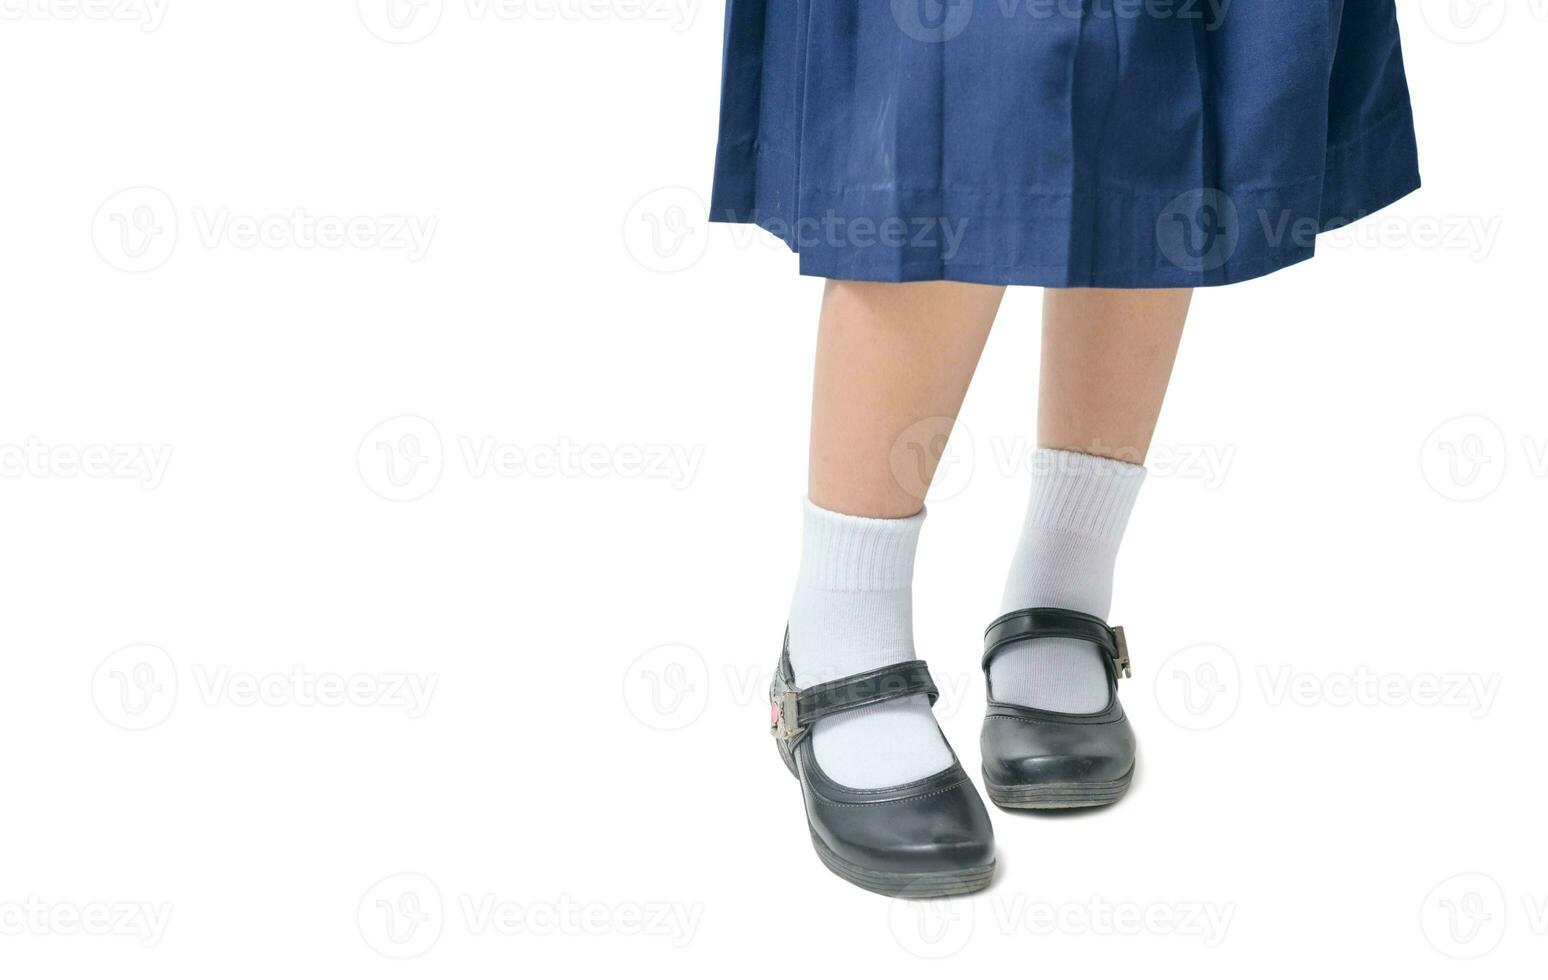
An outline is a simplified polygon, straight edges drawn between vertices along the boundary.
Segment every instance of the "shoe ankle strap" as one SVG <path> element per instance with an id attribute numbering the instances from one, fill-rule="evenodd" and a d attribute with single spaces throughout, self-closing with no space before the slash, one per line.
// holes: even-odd
<path id="1" fill-rule="evenodd" d="M 1072 610 L 1048 607 L 1037 607 L 1006 613 L 991 623 L 985 633 L 985 652 L 980 666 L 987 671 L 993 657 L 1007 646 L 1020 641 L 1055 637 L 1083 640 L 1094 644 L 1105 653 L 1114 670 L 1115 679 L 1131 677 L 1131 664 L 1122 627 L 1110 627 L 1100 618 Z"/>
<path id="2" fill-rule="evenodd" d="M 925 661 L 913 660 L 889 665 L 798 690 L 777 677 L 772 699 L 771 733 L 781 739 L 800 740 L 818 720 L 846 712 L 919 694 L 925 694 L 933 706 L 939 695 Z"/>

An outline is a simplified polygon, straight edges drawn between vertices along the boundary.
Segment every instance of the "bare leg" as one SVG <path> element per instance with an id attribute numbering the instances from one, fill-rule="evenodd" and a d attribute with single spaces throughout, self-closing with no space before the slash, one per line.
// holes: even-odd
<path id="1" fill-rule="evenodd" d="M 888 284 L 830 281 L 824 294 L 816 359 L 811 436 L 809 496 L 816 505 L 842 514 L 900 519 L 918 513 L 1003 297 L 1004 288 L 947 282 Z"/>
<path id="2" fill-rule="evenodd" d="M 1142 464 L 1149 447 L 1173 367 L 1191 297 L 1191 289 L 1121 290 L 1072 289 L 1047 291 L 1045 295 L 1037 444 L 1046 448 L 1073 451 Z"/>

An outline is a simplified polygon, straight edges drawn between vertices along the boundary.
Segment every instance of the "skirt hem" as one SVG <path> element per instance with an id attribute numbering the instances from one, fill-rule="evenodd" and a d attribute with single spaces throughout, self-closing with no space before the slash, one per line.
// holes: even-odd
<path id="1" fill-rule="evenodd" d="M 940 281 L 1061 288 L 1176 288 L 1221 286 L 1252 280 L 1314 257 L 1316 235 L 1355 223 L 1420 188 L 1411 112 L 1405 107 L 1329 154 L 1325 175 L 1267 188 L 1154 192 L 1102 191 L 976 193 L 958 189 L 926 188 L 904 192 L 898 188 L 802 189 L 802 208 L 759 208 L 756 201 L 727 201 L 757 195 L 717 193 L 709 217 L 712 222 L 756 225 L 779 239 L 798 256 L 801 275 L 852 281 L 899 282 Z M 1092 252 L 1073 254 L 1069 244 L 1076 214 L 1126 231 L 1118 237 L 1128 263 Z M 1214 241 L 1194 237 L 1203 227 L 1214 227 Z"/>

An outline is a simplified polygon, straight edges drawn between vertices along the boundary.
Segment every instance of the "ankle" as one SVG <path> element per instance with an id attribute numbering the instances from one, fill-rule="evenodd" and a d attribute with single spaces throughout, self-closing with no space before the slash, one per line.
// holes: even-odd
<path id="1" fill-rule="evenodd" d="M 1063 608 L 1106 619 L 1110 612 L 1116 557 L 1129 516 L 1146 473 L 1142 466 L 1065 451 L 1043 449 L 1035 453 L 1033 487 L 1024 525 L 1002 599 L 1002 612 L 1035 607 Z M 1093 644 L 1077 640 L 1049 639 L 1023 641 L 1003 650 L 990 664 L 990 682 L 995 699 L 1048 710 L 1083 713 L 1101 710 L 1108 698 L 1107 668 L 1100 650 Z"/>
<path id="2" fill-rule="evenodd" d="M 808 501 L 805 505 L 802 558 L 790 614 L 790 654 L 798 685 L 802 687 L 913 658 L 912 607 L 912 580 L 915 553 L 925 514 L 903 519 L 879 519 L 847 516 L 828 511 Z"/>

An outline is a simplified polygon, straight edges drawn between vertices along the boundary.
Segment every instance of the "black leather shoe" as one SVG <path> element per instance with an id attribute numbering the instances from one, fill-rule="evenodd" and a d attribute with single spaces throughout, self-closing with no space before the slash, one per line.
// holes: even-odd
<path id="1" fill-rule="evenodd" d="M 1114 803 L 1127 792 L 1135 765 L 1135 738 L 1118 697 L 1118 678 L 1130 676 L 1130 663 L 1122 628 L 1113 629 L 1097 617 L 1065 609 L 1035 608 L 1011 612 L 996 619 L 986 631 L 982 666 L 987 675 L 993 657 L 1008 645 L 1025 640 L 1054 637 L 1091 641 L 1102 650 L 1109 680 L 1109 700 L 1104 710 L 1084 715 L 1041 710 L 995 700 L 991 682 L 988 689 L 988 707 L 981 738 L 984 780 L 989 797 L 1000 807 L 1014 809 L 1044 809 L 1090 807 Z"/>
<path id="2" fill-rule="evenodd" d="M 955 760 L 949 768 L 920 780 L 883 789 L 858 789 L 840 785 L 828 778 L 817 764 L 810 735 L 816 721 L 847 711 L 924 692 L 933 704 L 939 694 L 923 661 L 909 661 L 798 690 L 786 647 L 771 685 L 771 728 L 782 760 L 801 784 L 812 843 L 823 863 L 839 877 L 873 892 L 910 898 L 928 898 L 964 894 L 987 887 L 995 868 L 993 834 L 986 808 L 964 770 Z"/>

